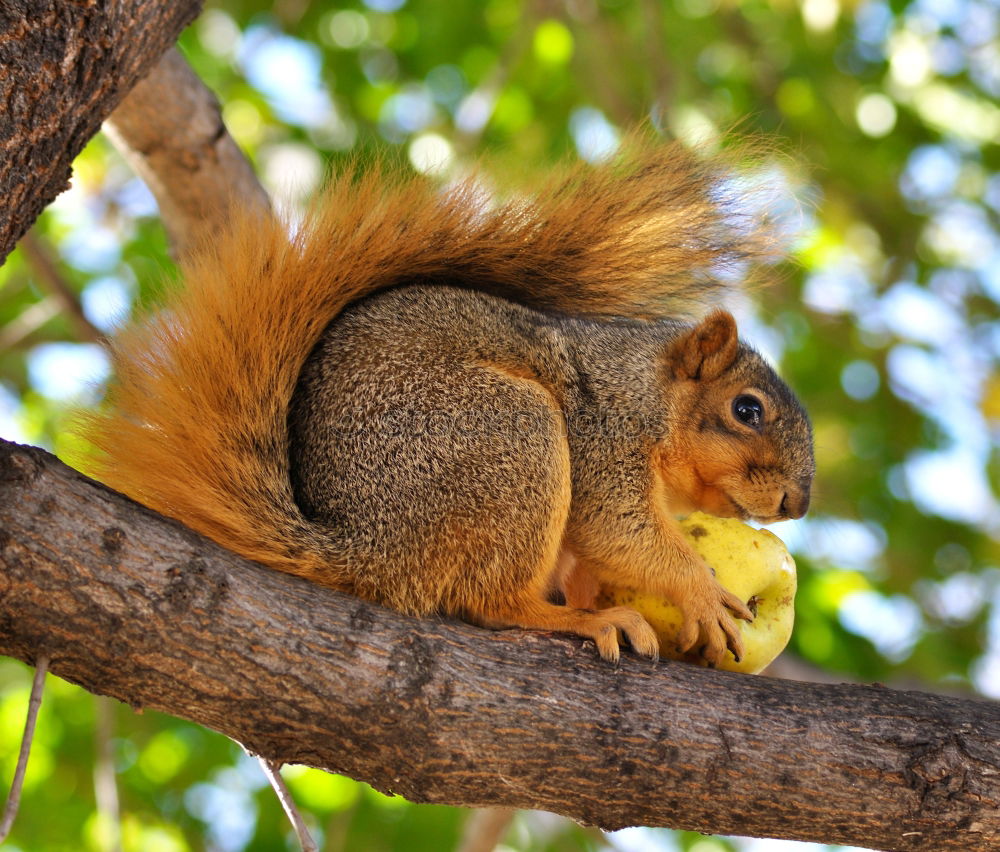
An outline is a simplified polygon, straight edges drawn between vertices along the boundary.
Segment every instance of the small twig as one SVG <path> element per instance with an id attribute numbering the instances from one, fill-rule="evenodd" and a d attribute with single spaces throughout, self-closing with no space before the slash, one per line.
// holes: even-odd
<path id="1" fill-rule="evenodd" d="M 528 6 L 522 12 L 516 32 L 505 44 L 499 57 L 491 69 L 480 83 L 468 97 L 480 97 L 493 102 L 515 69 L 521 61 L 531 42 L 531 36 L 537 24 L 538 17 L 532 7 Z M 455 148 L 461 153 L 468 153 L 475 150 L 489 122 L 488 117 L 474 128 L 463 130 L 457 129 L 455 135 Z M 490 115 L 493 110 L 494 103 L 490 108 Z"/>
<path id="2" fill-rule="evenodd" d="M 294 829 L 303 852 L 318 852 L 318 847 L 310 834 L 280 773 L 280 765 L 259 755 L 257 759 L 276 794 Z"/>
<path id="3" fill-rule="evenodd" d="M 38 711 L 41 703 L 44 681 L 49 663 L 48 656 L 39 656 L 36 660 L 36 667 L 27 712 L 24 732 L 9 795 L 0 822 L 0 844 L 6 839 L 12 827 L 18 811 L 23 783 L 34 734 Z"/>
<path id="4" fill-rule="evenodd" d="M 105 696 L 96 696 L 95 701 L 96 720 L 95 727 L 96 751 L 94 770 L 94 784 L 97 809 L 107 826 L 108 834 L 103 841 L 103 852 L 119 852 L 121 847 L 120 810 L 115 770 L 113 738 L 114 730 L 114 712 L 115 706 L 112 699 Z"/>
<path id="5" fill-rule="evenodd" d="M 59 270 L 48 247 L 34 231 L 29 231 L 21 239 L 18 245 L 36 274 L 40 283 L 51 293 L 66 314 L 80 339 L 84 341 L 102 343 L 106 342 L 104 335 L 87 317 L 77 295 Z"/>
<path id="6" fill-rule="evenodd" d="M 355 804 L 344 810 L 332 812 L 325 826 L 325 835 L 324 852 L 345 852 L 350 828 L 357 810 L 357 805 Z"/>
<path id="7" fill-rule="evenodd" d="M 492 852 L 506 833 L 517 811 L 509 808 L 485 808 L 474 810 L 469 816 L 464 827 L 462 837 L 455 852 Z"/>
<path id="8" fill-rule="evenodd" d="M 621 40 L 611 20 L 594 4 L 587 19 L 583 20 L 568 15 L 564 15 L 566 24 L 573 30 L 580 47 L 575 64 L 581 75 L 586 76 L 588 89 L 593 92 L 595 100 L 614 123 L 621 127 L 633 126 L 638 116 L 635 109 L 630 103 L 627 93 L 623 91 L 615 76 L 604 73 L 604 69 L 614 66 L 621 51 Z"/>
<path id="9" fill-rule="evenodd" d="M 60 313 L 61 308 L 56 298 L 50 295 L 45 297 L 29 306 L 16 317 L 0 328 L 0 351 L 12 351 L 16 347 L 24 345 L 26 340 L 43 325 Z"/>
<path id="10" fill-rule="evenodd" d="M 642 5 L 643 20 L 646 32 L 644 42 L 647 55 L 647 67 L 652 71 L 653 83 L 653 99 L 660 114 L 665 115 L 671 105 L 673 85 L 671 68 L 666 59 L 665 41 L 663 37 L 664 30 L 661 5 L 655 0 L 643 0 Z"/>

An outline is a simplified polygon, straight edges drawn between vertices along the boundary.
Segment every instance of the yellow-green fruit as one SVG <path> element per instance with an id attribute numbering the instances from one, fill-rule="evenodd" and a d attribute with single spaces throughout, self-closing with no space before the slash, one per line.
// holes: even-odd
<path id="1" fill-rule="evenodd" d="M 682 529 L 694 548 L 715 571 L 720 584 L 747 603 L 757 616 L 752 623 L 736 620 L 744 641 L 745 654 L 738 663 L 730 651 L 718 668 L 749 673 L 759 673 L 783 650 L 790 638 L 794 619 L 794 597 L 796 589 L 795 563 L 781 540 L 769 531 L 755 529 L 737 520 L 719 518 L 696 512 L 680 523 Z M 598 600 L 598 607 L 620 605 L 632 607 L 644 616 L 660 637 L 660 656 L 696 662 L 701 659 L 694 653 L 681 654 L 677 649 L 676 641 L 682 622 L 682 614 L 677 606 L 636 589 L 604 587 Z"/>

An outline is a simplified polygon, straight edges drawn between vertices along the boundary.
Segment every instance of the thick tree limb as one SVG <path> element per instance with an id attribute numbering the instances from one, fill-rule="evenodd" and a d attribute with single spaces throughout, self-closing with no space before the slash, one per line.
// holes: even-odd
<path id="1" fill-rule="evenodd" d="M 96 693 L 111 695 L 136 707 L 153 707 L 219 730 L 273 761 L 302 763 L 346 774 L 419 802 L 542 808 L 609 828 L 638 824 L 852 844 L 894 850 L 1000 849 L 1000 705 L 872 687 L 802 684 L 625 657 L 619 669 L 603 663 L 583 640 L 513 631 L 492 633 L 457 623 L 405 617 L 246 562 L 63 466 L 43 451 L 0 442 L 0 651 L 26 661 L 50 654 L 53 672 Z"/>
<path id="2" fill-rule="evenodd" d="M 198 13 L 202 0 L 104 0 L 100 2 L 67 2 L 63 0 L 14 0 L 0 4 L 0 196 L 5 200 L 0 212 L 0 262 L 46 206 L 67 187 L 74 158 L 129 89 L 176 39 L 178 34 Z"/>
<path id="3" fill-rule="evenodd" d="M 268 196 L 258 181 L 250 163 L 225 129 L 216 96 L 205 86 L 176 49 L 169 50 L 143 80 L 137 84 L 104 125 L 106 133 L 155 195 L 174 252 L 181 255 L 227 223 L 226 210 L 234 199 L 244 208 L 253 207 L 265 215 L 270 209 Z"/>

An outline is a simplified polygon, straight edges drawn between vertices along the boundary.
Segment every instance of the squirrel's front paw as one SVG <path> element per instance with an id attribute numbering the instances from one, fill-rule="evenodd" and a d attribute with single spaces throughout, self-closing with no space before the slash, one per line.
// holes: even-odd
<path id="1" fill-rule="evenodd" d="M 729 610 L 742 620 L 753 621 L 754 616 L 743 601 L 722 587 L 711 577 L 698 594 L 690 596 L 681 602 L 681 608 L 684 615 L 684 622 L 678 637 L 678 647 L 681 652 L 688 652 L 697 645 L 699 654 L 713 667 L 722 661 L 728 648 L 738 662 L 745 652 L 742 636 Z"/>

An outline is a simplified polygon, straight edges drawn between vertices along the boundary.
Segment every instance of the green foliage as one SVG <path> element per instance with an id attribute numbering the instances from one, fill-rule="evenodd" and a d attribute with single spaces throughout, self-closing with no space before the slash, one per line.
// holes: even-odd
<path id="1" fill-rule="evenodd" d="M 1000 50 L 997 7 L 986 3 L 720 0 L 579 0 L 542 6 L 522 0 L 307 3 L 290 0 L 219 0 L 183 35 L 181 48 L 222 102 L 227 123 L 272 190 L 297 202 L 343 159 L 394 146 L 417 168 L 448 171 L 488 150 L 501 168 L 545 163 L 568 153 L 599 158 L 625 128 L 647 120 L 666 135 L 709 143 L 729 127 L 774 137 L 791 156 L 775 157 L 774 181 L 798 199 L 793 263 L 762 297 L 747 331 L 774 355 L 814 416 L 819 472 L 811 520 L 775 529 L 795 547 L 801 581 L 792 651 L 810 664 L 847 677 L 1000 694 L 1000 599 L 997 423 L 1000 419 L 998 238 Z M 289 844 L 287 824 L 253 764 L 218 736 L 171 719 L 117 708 L 114 738 L 124 849 L 277 849 Z M 154 207 L 105 140 L 98 138 L 79 156 L 72 192 L 58 200 L 34 228 L 67 286 L 99 325 L 150 294 L 172 268 Z M 68 391 L 51 376 L 82 362 L 99 382 L 102 360 L 61 308 L 35 261 L 19 249 L 0 269 L 0 433 L 60 449 Z M 90 776 L 94 753 L 93 698 L 51 678 L 23 807 L 11 849 L 105 849 Z M 290 768 L 288 781 L 329 849 L 452 848 L 464 816 L 450 809 L 411 806 L 343 780 Z M 0 762 L 9 778 L 28 689 L 23 667 L 0 666 Z M 603 842 L 578 828 L 526 816 L 506 839 L 517 849 L 597 849 Z M 655 832 L 646 848 L 730 849 L 731 841 Z M 238 814 L 235 829 L 220 814 Z"/>

